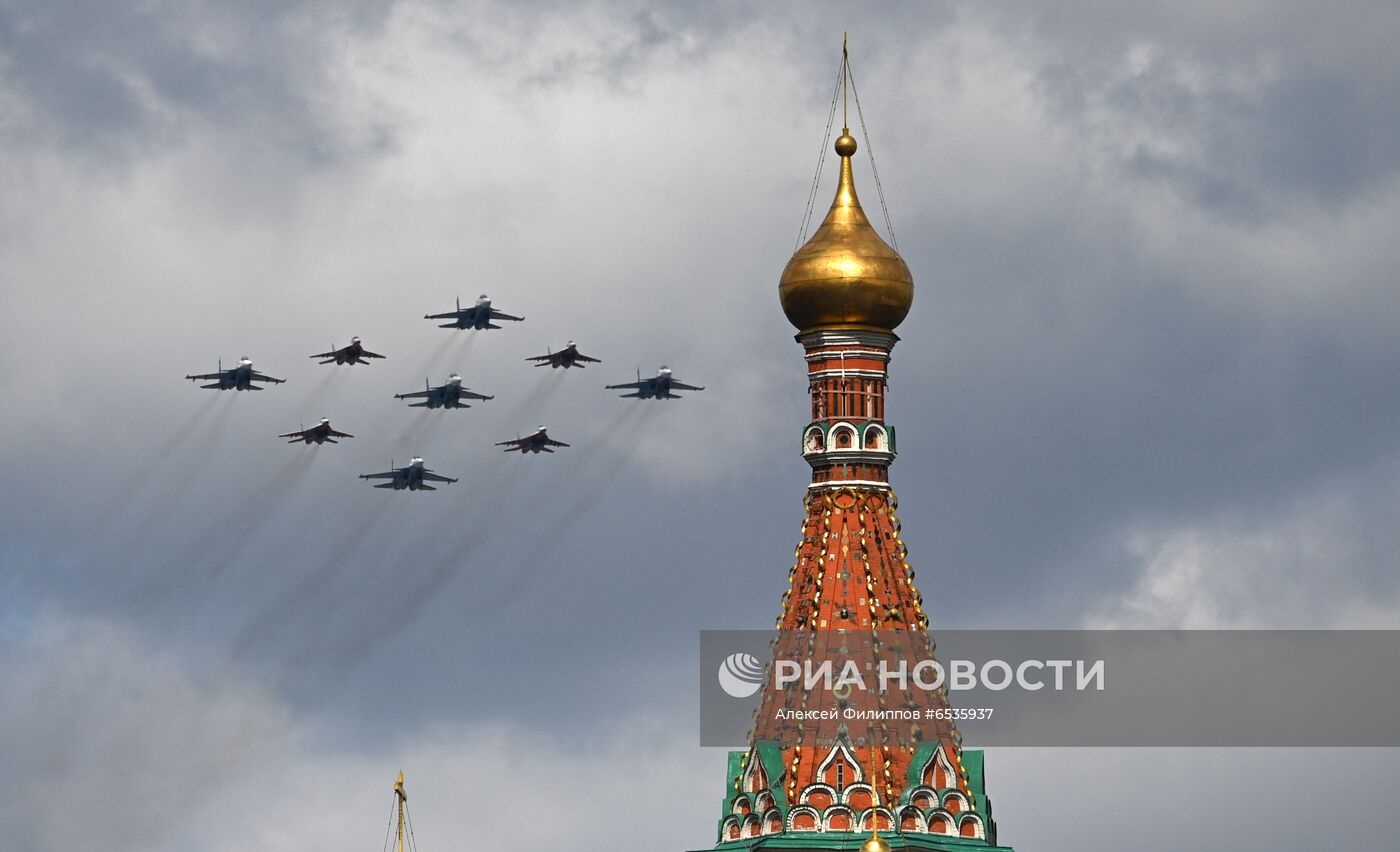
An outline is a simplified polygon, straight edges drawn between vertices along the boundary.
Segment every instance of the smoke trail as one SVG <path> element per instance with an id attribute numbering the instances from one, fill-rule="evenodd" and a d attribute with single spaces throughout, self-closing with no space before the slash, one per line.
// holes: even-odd
<path id="1" fill-rule="evenodd" d="M 168 520 L 171 507 L 180 506 L 198 478 L 195 474 L 202 469 L 190 453 L 197 445 L 201 454 L 215 453 L 227 428 L 228 414 L 234 403 L 234 391 L 224 391 L 207 409 L 214 419 L 207 429 L 203 426 L 210 418 L 202 413 L 192 419 L 187 431 L 190 436 L 182 445 L 186 451 L 178 454 L 164 453 L 142 471 L 141 489 L 146 498 L 132 500 L 113 516 L 108 526 L 112 529 L 113 545 L 108 552 L 113 558 L 110 563 L 119 566 L 130 566 L 151 543 L 151 536 L 159 522 Z M 198 445 L 191 440 L 195 437 L 203 437 Z"/>
<path id="2" fill-rule="evenodd" d="M 567 479 L 573 485 L 553 491 L 554 505 L 544 508 L 545 523 L 542 534 L 532 539 L 516 570 L 492 592 L 486 594 L 480 601 L 486 612 L 497 615 L 516 603 L 541 568 L 543 559 L 554 551 L 562 540 L 595 512 L 624 469 L 631 446 L 607 439 L 616 437 L 619 432 L 636 433 L 655 415 L 657 402 L 627 405 L 600 428 L 591 442 L 600 445 L 586 460 L 577 473 Z"/>
<path id="3" fill-rule="evenodd" d="M 564 377 L 561 371 L 551 370 L 549 374 L 541 377 L 525 396 L 520 399 L 506 411 L 503 422 L 516 424 L 520 428 L 531 428 L 538 421 L 545 402 L 553 397 L 562 389 Z"/>
<path id="4" fill-rule="evenodd" d="M 216 582 L 227 568 L 248 554 L 248 549 L 240 546 L 243 540 L 253 535 L 271 518 L 274 513 L 294 497 L 298 486 L 314 462 L 317 448 L 305 447 L 288 461 L 283 463 L 268 482 L 255 485 L 254 490 L 225 520 L 205 534 L 204 546 L 196 545 L 193 550 L 194 556 L 210 550 L 220 531 L 227 531 L 234 545 L 224 550 L 220 558 L 213 562 L 208 577 L 208 583 Z"/>
<path id="5" fill-rule="evenodd" d="M 338 365 L 334 365 L 329 368 L 307 396 L 300 403 L 302 410 L 310 416 L 319 417 L 323 416 L 318 410 L 331 390 L 343 382 L 341 378 L 352 367 L 342 367 Z"/>
<path id="6" fill-rule="evenodd" d="M 247 550 L 239 545 L 282 505 L 313 462 L 314 452 L 308 450 L 283 463 L 269 482 L 261 483 L 229 512 L 220 514 L 205 525 L 202 532 L 174 558 L 162 561 L 148 560 L 140 572 L 133 567 L 134 597 L 138 600 L 159 604 L 167 601 L 179 584 L 213 585 L 228 566 L 247 554 Z M 224 543 L 222 551 L 218 547 L 222 539 Z"/>
<path id="7" fill-rule="evenodd" d="M 411 452 L 417 452 L 419 445 L 440 430 L 446 419 L 462 416 L 460 410 L 439 410 L 414 409 L 415 412 L 422 412 L 399 434 L 396 446 L 402 447 Z"/>
<path id="8" fill-rule="evenodd" d="M 334 547 L 315 567 L 288 588 L 279 592 L 275 603 L 247 622 L 234 640 L 227 664 L 232 666 L 257 645 L 272 643 L 287 651 L 305 646 L 306 641 L 297 641 L 295 628 L 300 627 L 303 634 L 307 631 L 320 632 L 325 628 L 312 625 L 324 625 L 323 613 L 330 608 L 335 596 L 332 584 L 348 570 L 353 556 L 359 552 L 381 524 L 386 514 L 380 505 L 366 504 L 353 516 L 345 533 L 338 535 Z M 277 635 L 276 628 L 282 625 L 292 625 L 294 635 Z M 304 616 L 299 619 L 292 617 L 298 613 Z"/>
<path id="9" fill-rule="evenodd" d="M 105 517 L 107 527 L 112 528 L 127 520 L 128 516 L 139 509 L 145 508 L 151 492 L 163 471 L 182 457 L 182 452 L 203 429 L 204 425 L 215 413 L 227 410 L 231 401 L 226 393 L 220 393 L 221 399 L 206 397 L 179 423 L 157 442 L 157 451 L 152 461 L 142 465 L 116 487 L 116 496 L 112 502 L 119 503 L 116 510 Z"/>

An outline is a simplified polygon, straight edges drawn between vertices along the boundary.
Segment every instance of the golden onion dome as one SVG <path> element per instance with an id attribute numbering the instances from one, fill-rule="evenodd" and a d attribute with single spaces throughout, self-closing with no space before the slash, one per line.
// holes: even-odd
<path id="1" fill-rule="evenodd" d="M 902 322 L 913 304 L 913 278 L 903 258 L 880 237 L 864 213 L 855 190 L 851 159 L 858 146 L 846 128 L 834 145 L 840 160 L 840 174 L 836 194 L 829 212 L 811 239 L 792 256 L 780 277 L 779 294 L 782 307 L 789 321 L 802 332 L 825 328 L 860 327 L 890 332 Z"/>

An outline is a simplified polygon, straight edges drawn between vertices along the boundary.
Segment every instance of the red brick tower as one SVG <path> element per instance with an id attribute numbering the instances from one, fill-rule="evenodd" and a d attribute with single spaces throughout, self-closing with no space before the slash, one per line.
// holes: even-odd
<path id="1" fill-rule="evenodd" d="M 841 168 L 834 202 L 815 234 L 788 262 L 778 287 L 782 306 L 805 350 L 812 419 L 802 432 L 802 453 L 813 470 L 805 501 L 807 514 L 777 626 L 784 631 L 810 631 L 824 642 L 846 642 L 841 637 L 905 631 L 913 644 L 928 643 L 928 622 L 901 537 L 887 471 L 896 453 L 895 431 L 886 421 L 887 370 L 897 327 L 910 310 L 914 291 L 911 273 L 899 253 L 880 238 L 861 208 L 851 170 L 857 142 L 845 127 L 835 144 Z M 878 723 L 857 722 L 819 745 L 814 735 L 784 743 L 756 738 L 747 752 L 731 752 L 729 783 L 719 828 L 720 848 L 853 849 L 876 827 L 881 835 L 865 842 L 875 852 L 888 852 L 888 846 L 922 849 L 987 848 L 995 845 L 995 826 L 983 788 L 982 753 L 962 750 L 960 736 L 951 721 L 928 722 L 917 741 L 896 741 L 882 732 Z M 795 690 L 777 694 L 766 685 L 759 719 L 798 700 Z M 896 707 L 913 698 L 896 693 L 877 696 L 878 705 Z"/>

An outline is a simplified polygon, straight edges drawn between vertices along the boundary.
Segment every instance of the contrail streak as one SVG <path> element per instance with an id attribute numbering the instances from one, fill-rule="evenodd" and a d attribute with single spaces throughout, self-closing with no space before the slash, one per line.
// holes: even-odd
<path id="1" fill-rule="evenodd" d="M 232 665 L 258 644 L 274 644 L 295 655 L 295 649 L 304 647 L 309 637 L 308 632 L 319 634 L 325 629 L 327 603 L 335 597 L 332 586 L 353 563 L 353 558 L 380 525 L 386 513 L 380 505 L 366 504 L 353 516 L 345 533 L 338 536 L 334 546 L 319 564 L 289 587 L 278 593 L 276 603 L 248 622 L 235 638 L 228 662 Z M 279 632 L 278 627 L 289 625 L 292 630 Z"/>
<path id="2" fill-rule="evenodd" d="M 574 485 L 553 491 L 553 504 L 541 510 L 543 533 L 532 539 L 519 562 L 517 570 L 492 592 L 484 594 L 478 601 L 486 613 L 499 614 L 517 601 L 542 566 L 542 560 L 553 552 L 564 538 L 595 512 L 622 472 L 630 447 L 606 440 L 617 437 L 619 432 L 636 434 L 655 414 L 658 401 L 629 405 L 604 424 L 595 435 L 594 443 L 601 445 L 569 480 Z"/>
<path id="3" fill-rule="evenodd" d="M 319 417 L 324 416 L 318 411 L 331 389 L 341 383 L 341 376 L 352 367 L 343 367 L 339 365 L 333 365 L 327 370 L 325 375 L 318 381 L 311 391 L 300 403 L 302 410 L 306 412 L 311 416 Z"/>

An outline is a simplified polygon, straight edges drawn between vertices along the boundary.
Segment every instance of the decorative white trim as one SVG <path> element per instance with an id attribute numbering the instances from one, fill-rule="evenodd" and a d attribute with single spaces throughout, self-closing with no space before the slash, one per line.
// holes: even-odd
<path id="1" fill-rule="evenodd" d="M 975 832 L 973 837 L 980 839 L 985 839 L 985 829 L 982 819 L 977 815 L 973 813 L 968 813 L 964 815 L 960 815 L 956 824 L 958 829 L 958 834 L 961 835 L 961 828 L 969 821 L 973 822 L 975 826 Z"/>
<path id="2" fill-rule="evenodd" d="M 785 829 L 791 831 L 795 830 L 795 821 L 797 817 L 802 814 L 809 814 L 813 817 L 814 827 L 809 830 L 820 831 L 822 826 L 821 814 L 813 807 L 806 805 L 800 805 L 789 811 L 785 826 Z"/>
<path id="3" fill-rule="evenodd" d="M 890 483 L 886 482 L 867 480 L 834 480 L 829 482 L 813 483 L 808 486 L 808 491 L 833 490 L 838 490 L 850 488 L 867 488 L 888 491 L 892 490 Z"/>
<path id="4" fill-rule="evenodd" d="M 898 828 L 898 822 L 895 817 L 894 813 L 884 806 L 867 809 L 860 816 L 858 831 L 867 831 L 875 821 L 879 814 L 885 815 L 890 826 L 894 828 Z"/>
<path id="5" fill-rule="evenodd" d="M 754 780 L 754 776 L 757 771 L 762 771 L 766 777 L 766 770 L 761 765 L 761 761 L 756 749 L 751 748 L 741 782 L 741 786 L 746 793 L 751 793 L 763 789 Z M 765 776 L 765 786 L 767 781 Z"/>
<path id="6" fill-rule="evenodd" d="M 952 836 L 958 835 L 958 825 L 956 820 L 953 815 L 941 810 L 936 810 L 929 814 L 927 822 L 927 829 L 929 833 Z M 935 821 L 945 824 L 947 831 L 938 831 L 934 829 L 934 825 Z"/>
<path id="7" fill-rule="evenodd" d="M 811 795 L 815 792 L 825 792 L 830 798 L 833 805 L 841 800 L 834 787 L 821 782 L 815 782 L 805 787 L 799 796 L 799 804 L 805 805 L 809 803 Z M 817 774 L 821 776 L 823 773 L 819 770 Z"/>
<path id="8" fill-rule="evenodd" d="M 928 761 L 920 769 L 918 775 L 921 781 L 931 768 L 941 767 L 945 772 L 948 778 L 952 779 L 953 783 L 947 787 L 938 788 L 936 783 L 937 777 L 937 771 L 931 773 L 929 787 L 939 789 L 948 789 L 957 787 L 958 776 L 954 771 L 951 763 L 945 753 L 943 745 L 939 744 L 934 750 Z"/>
<path id="9" fill-rule="evenodd" d="M 856 815 L 854 810 L 847 805 L 843 804 L 835 804 L 825 810 L 823 815 L 822 828 L 823 831 L 841 830 L 832 828 L 832 819 L 837 815 L 843 814 L 847 817 L 850 828 L 844 830 L 852 830 L 856 824 Z"/>
<path id="10" fill-rule="evenodd" d="M 838 345 L 875 347 L 887 350 L 891 349 L 899 339 L 894 333 L 862 329 L 818 329 L 797 334 L 796 339 L 806 348 L 813 348 L 819 346 L 834 346 Z"/>
<path id="11" fill-rule="evenodd" d="M 856 769 L 851 784 L 864 782 L 864 773 L 861 764 L 844 740 L 838 739 L 822 762 L 817 766 L 816 777 L 824 778 L 828 769 L 839 752 L 845 762 Z M 834 801 L 839 801 L 841 796 L 835 795 L 836 791 L 832 789 Z"/>

